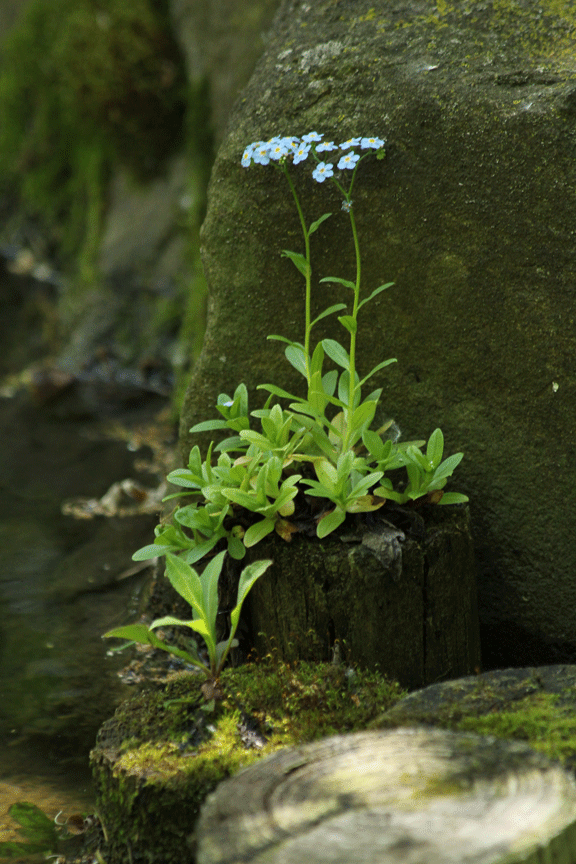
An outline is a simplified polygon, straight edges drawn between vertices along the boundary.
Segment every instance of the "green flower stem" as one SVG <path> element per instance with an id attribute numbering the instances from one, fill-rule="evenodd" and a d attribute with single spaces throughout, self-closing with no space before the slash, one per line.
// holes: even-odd
<path id="1" fill-rule="evenodd" d="M 304 346 L 306 375 L 308 386 L 310 386 L 310 343 L 311 321 L 311 265 L 309 233 L 297 193 L 287 168 L 286 162 L 282 162 L 281 165 L 286 177 L 295 202 L 301 225 L 305 244 L 306 273 L 305 277 L 306 281 L 305 296 L 305 331 Z"/>
<path id="2" fill-rule="evenodd" d="M 344 442 L 344 451 L 348 450 L 352 422 L 352 416 L 354 409 L 354 397 L 356 388 L 355 381 L 355 362 L 356 340 L 357 333 L 355 329 L 350 335 L 350 345 L 349 356 L 350 360 L 349 369 L 349 395 L 348 414 L 346 428 L 346 434 Z M 352 314 L 354 321 L 357 322 L 358 309 L 360 297 L 361 271 L 361 259 L 359 241 L 353 212 L 350 208 L 349 215 L 354 240 L 356 263 L 356 279 L 354 293 L 354 300 Z"/>

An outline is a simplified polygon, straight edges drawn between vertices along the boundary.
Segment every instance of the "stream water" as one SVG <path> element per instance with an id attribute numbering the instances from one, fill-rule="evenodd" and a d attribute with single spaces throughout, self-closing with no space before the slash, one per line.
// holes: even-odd
<path id="1" fill-rule="evenodd" d="M 118 680 L 117 672 L 124 661 L 121 656 L 107 656 L 101 633 L 126 620 L 127 613 L 137 613 L 146 581 L 146 571 L 133 572 L 132 552 L 152 539 L 156 514 L 79 518 L 62 513 L 63 502 L 70 502 L 68 513 L 83 514 L 77 498 L 100 499 L 115 482 L 131 477 L 153 490 L 159 478 L 142 467 L 152 456 L 152 450 L 131 434 L 113 434 L 109 429 L 143 429 L 163 404 L 144 395 L 129 404 L 114 404 L 104 419 L 86 406 L 86 392 L 71 387 L 54 399 L 42 398 L 43 404 L 35 404 L 26 392 L 0 401 L 0 841 L 14 838 L 14 827 L 6 811 L 16 800 L 36 803 L 51 819 L 58 813 L 94 812 L 87 757 L 99 726 L 131 691 Z"/>

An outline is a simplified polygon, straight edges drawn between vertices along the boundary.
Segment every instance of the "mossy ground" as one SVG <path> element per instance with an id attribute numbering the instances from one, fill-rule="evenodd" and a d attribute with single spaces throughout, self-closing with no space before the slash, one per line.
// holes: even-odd
<path id="1" fill-rule="evenodd" d="M 403 694 L 400 686 L 373 672 L 369 673 L 330 664 L 278 663 L 271 655 L 263 661 L 224 671 L 220 681 L 226 698 L 212 706 L 203 702 L 200 692 L 202 678 L 192 673 L 177 673 L 162 691 L 146 693 L 123 705 L 101 731 L 92 759 L 100 814 L 107 842 L 103 855 L 108 864 L 125 860 L 129 849 L 130 860 L 181 864 L 192 859 L 194 825 L 202 800 L 220 781 L 252 762 L 285 746 L 308 742 L 327 735 L 360 730 L 384 708 L 392 706 Z"/>

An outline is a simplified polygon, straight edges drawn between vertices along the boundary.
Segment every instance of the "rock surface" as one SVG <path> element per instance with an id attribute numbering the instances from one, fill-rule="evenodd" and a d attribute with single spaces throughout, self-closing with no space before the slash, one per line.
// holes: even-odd
<path id="1" fill-rule="evenodd" d="M 445 864 L 472 860 L 481 864 L 541 861 L 546 854 L 568 858 L 576 849 L 576 788 L 572 776 L 522 744 L 428 729 L 398 730 L 392 732 L 370 733 L 334 737 L 305 747 L 287 749 L 250 767 L 220 785 L 203 807 L 198 828 L 198 864 L 233 864 L 246 861 L 255 864 L 321 864 L 349 862 L 356 864 Z"/>
<path id="2" fill-rule="evenodd" d="M 374 381 L 384 386 L 383 416 L 396 418 L 405 439 L 428 436 L 437 425 L 444 429 L 448 451 L 466 451 L 452 488 L 469 494 L 480 567 L 479 582 L 485 661 L 494 666 L 570 661 L 576 649 L 573 521 L 566 512 L 575 482 L 573 423 L 576 395 L 576 333 L 573 310 L 576 211 L 573 138 L 576 121 L 576 84 L 571 60 L 576 43 L 576 14 L 550 0 L 540 3 L 436 2 L 432 0 L 325 0 L 312 4 L 299 0 L 285 0 L 279 11 L 263 57 L 237 105 L 214 167 L 203 234 L 203 258 L 210 292 L 208 328 L 203 353 L 192 378 L 182 419 L 183 449 L 187 457 L 189 427 L 213 416 L 216 397 L 243 380 L 250 389 L 268 381 L 294 392 L 300 382 L 284 359 L 281 345 L 264 341 L 270 332 L 302 339 L 302 284 L 298 273 L 280 250 L 301 248 L 299 224 L 282 177 L 266 167 L 240 168 L 240 157 L 249 141 L 316 130 L 337 142 L 358 134 L 383 135 L 388 141 L 386 161 L 364 162 L 357 176 L 354 204 L 362 248 L 365 292 L 394 279 L 396 286 L 378 297 L 360 323 L 359 343 L 361 372 L 392 355 L 400 360 Z M 334 214 L 311 239 L 315 277 L 354 275 L 349 234 L 334 187 L 313 183 L 305 162 L 292 171 L 309 222 L 330 210 Z M 337 288 L 314 285 L 314 313 L 348 297 Z M 342 339 L 343 332 L 332 319 L 321 335 Z"/>

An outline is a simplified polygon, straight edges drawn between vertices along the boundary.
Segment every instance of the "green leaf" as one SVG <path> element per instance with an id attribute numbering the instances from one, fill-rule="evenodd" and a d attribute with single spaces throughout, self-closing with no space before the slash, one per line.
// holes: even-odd
<path id="1" fill-rule="evenodd" d="M 263 519 L 248 528 L 244 536 L 244 546 L 249 547 L 255 545 L 259 542 L 266 536 L 274 530 L 275 524 L 275 520 L 269 519 Z"/>
<path id="2" fill-rule="evenodd" d="M 372 422 L 375 412 L 377 406 L 377 402 L 369 401 L 364 401 L 354 412 L 352 416 L 352 434 L 361 429 Z M 358 431 L 358 439 L 360 436 L 360 431 Z"/>
<path id="3" fill-rule="evenodd" d="M 331 359 L 346 370 L 349 370 L 350 361 L 348 353 L 337 341 L 330 339 L 322 339 L 322 345 L 325 352 Z"/>
<path id="4" fill-rule="evenodd" d="M 209 539 L 196 544 L 188 551 L 183 554 L 182 559 L 185 563 L 191 565 L 202 559 L 207 554 L 211 551 L 221 538 L 220 534 L 216 533 Z"/>
<path id="5" fill-rule="evenodd" d="M 212 558 L 205 567 L 200 578 L 203 592 L 203 617 L 209 627 L 215 650 L 216 642 L 216 634 L 215 630 L 218 611 L 218 584 L 226 552 L 222 551 Z"/>
<path id="6" fill-rule="evenodd" d="M 15 841 L 5 841 L 0 843 L 0 858 L 5 859 L 17 858 L 19 861 L 28 860 L 23 857 L 25 856 L 39 855 L 43 854 L 45 858 L 47 853 L 53 852 L 56 847 L 56 843 L 50 845 L 30 843 Z"/>
<path id="7" fill-rule="evenodd" d="M 305 400 L 298 396 L 289 393 L 281 388 L 274 385 L 268 384 L 264 384 L 262 385 L 258 385 L 256 389 L 261 389 L 266 390 L 271 393 L 271 394 L 282 398 L 286 398 L 298 401 L 303 403 Z"/>
<path id="8" fill-rule="evenodd" d="M 357 330 L 357 322 L 355 318 L 349 314 L 345 316 L 339 316 L 338 320 L 342 325 L 346 329 L 352 334 L 355 334 Z"/>
<path id="9" fill-rule="evenodd" d="M 331 370 L 323 376 L 322 381 L 323 389 L 327 396 L 333 396 L 335 391 L 338 380 L 338 370 Z"/>
<path id="10" fill-rule="evenodd" d="M 207 671 L 207 667 L 194 656 L 187 652 L 169 645 L 158 638 L 155 633 L 144 624 L 134 624 L 116 628 L 104 634 L 102 638 L 124 638 L 142 644 L 149 644 L 155 648 L 163 650 L 176 656 L 188 663 L 199 667 Z M 186 626 L 192 626 L 191 622 Z"/>
<path id="11" fill-rule="evenodd" d="M 33 803 L 25 802 L 16 802 L 10 806 L 8 813 L 20 826 L 20 831 L 28 840 L 38 844 L 42 844 L 46 847 L 54 848 L 58 839 L 55 824 L 44 812 Z"/>
<path id="12" fill-rule="evenodd" d="M 202 614 L 202 588 L 199 576 L 193 568 L 181 558 L 169 553 L 166 555 L 166 574 L 173 587 L 180 595 L 192 608 L 197 614 Z"/>
<path id="13" fill-rule="evenodd" d="M 464 454 L 460 452 L 453 455 L 444 460 L 434 473 L 433 478 L 435 480 L 444 477 L 449 477 L 460 463 Z"/>
<path id="14" fill-rule="evenodd" d="M 225 420 L 216 419 L 212 420 L 204 421 L 203 422 L 196 424 L 188 431 L 191 433 L 195 433 L 199 432 L 220 430 L 228 428 L 227 422 Z"/>
<path id="15" fill-rule="evenodd" d="M 464 494 L 455 492 L 449 492 L 444 494 L 438 503 L 444 505 L 467 503 L 469 500 L 468 496 Z"/>
<path id="16" fill-rule="evenodd" d="M 355 283 L 345 279 L 337 277 L 325 277 L 318 281 L 323 282 L 337 283 L 341 284 L 354 290 L 356 289 Z"/>
<path id="17" fill-rule="evenodd" d="M 322 223 L 332 215 L 331 213 L 326 213 L 311 224 L 308 230 L 308 234 L 309 236 L 315 232 Z"/>
<path id="18" fill-rule="evenodd" d="M 306 357 L 304 350 L 296 345 L 288 345 L 285 350 L 285 355 L 290 364 L 305 377 L 307 378 Z"/>
<path id="19" fill-rule="evenodd" d="M 444 439 L 443 434 L 440 428 L 436 428 L 430 436 L 427 446 L 426 455 L 433 468 L 437 468 L 441 461 L 444 447 Z"/>
<path id="20" fill-rule="evenodd" d="M 378 460 L 383 457 L 384 449 L 384 443 L 379 435 L 372 430 L 366 429 L 362 434 L 362 439 L 366 449 L 374 459 Z"/>
<path id="21" fill-rule="evenodd" d="M 395 284 L 391 281 L 390 283 L 382 284 L 371 293 L 368 297 L 361 301 L 358 305 L 358 310 L 365 304 L 367 303 L 380 293 Z"/>
<path id="22" fill-rule="evenodd" d="M 244 558 L 246 553 L 246 548 L 242 540 L 237 537 L 231 536 L 228 539 L 228 552 L 232 558 L 236 560 L 240 560 Z"/>
<path id="23" fill-rule="evenodd" d="M 171 545 L 150 544 L 136 551 L 132 556 L 132 561 L 141 561 L 148 560 L 165 555 L 169 552 L 173 551 L 175 547 Z"/>
<path id="24" fill-rule="evenodd" d="M 325 516 L 318 522 L 317 529 L 317 535 L 319 538 L 323 538 L 338 528 L 344 521 L 346 517 L 346 513 L 338 508 L 337 508 Z"/>
<path id="25" fill-rule="evenodd" d="M 305 278 L 311 274 L 311 269 L 305 257 L 301 253 L 297 253 L 287 250 L 282 250 L 282 257 L 286 257 L 291 260 L 299 271 Z"/>
<path id="26" fill-rule="evenodd" d="M 310 325 L 310 330 L 317 323 L 324 318 L 336 312 L 347 308 L 346 304 L 340 303 L 329 307 L 325 310 L 312 321 Z"/>
<path id="27" fill-rule="evenodd" d="M 240 576 L 237 594 L 237 602 L 235 607 L 232 611 L 230 617 L 231 628 L 228 640 L 222 649 L 222 642 L 218 647 L 218 664 L 216 672 L 218 672 L 223 664 L 230 648 L 235 643 L 234 636 L 239 622 L 242 606 L 245 599 L 257 579 L 274 563 L 270 560 L 259 560 L 244 568 Z"/>
<path id="28" fill-rule="evenodd" d="M 392 358 L 385 361 L 383 361 L 373 368 L 360 382 L 361 386 L 373 375 L 378 371 L 383 368 L 393 363 L 397 362 L 397 358 Z"/>

